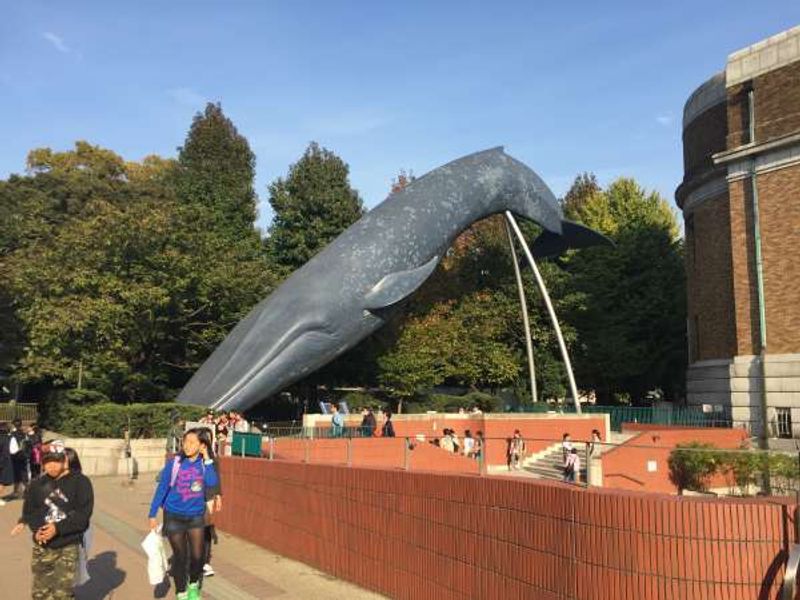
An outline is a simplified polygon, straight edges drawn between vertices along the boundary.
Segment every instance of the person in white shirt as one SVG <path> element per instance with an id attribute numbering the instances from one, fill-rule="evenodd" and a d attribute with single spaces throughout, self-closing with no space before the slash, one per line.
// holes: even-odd
<path id="1" fill-rule="evenodd" d="M 564 433 L 562 437 L 562 454 L 563 462 L 565 465 L 568 456 L 573 449 L 573 445 L 571 441 L 570 433 Z"/>
<path id="2" fill-rule="evenodd" d="M 572 448 L 569 454 L 567 455 L 564 466 L 564 482 L 576 483 L 578 474 L 580 470 L 580 458 L 576 448 Z"/>
<path id="3" fill-rule="evenodd" d="M 468 457 L 472 457 L 474 446 L 474 438 L 473 438 L 470 430 L 466 430 L 463 442 L 463 452 L 464 456 Z"/>

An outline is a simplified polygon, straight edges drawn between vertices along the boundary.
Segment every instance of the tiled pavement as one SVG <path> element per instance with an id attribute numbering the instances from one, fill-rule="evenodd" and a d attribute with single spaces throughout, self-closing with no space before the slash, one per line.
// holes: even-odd
<path id="1" fill-rule="evenodd" d="M 89 565 L 91 580 L 76 590 L 77 600 L 146 600 L 150 598 L 174 598 L 174 592 L 165 585 L 153 587 L 148 584 L 146 573 L 146 558 L 139 545 L 146 532 L 148 507 L 154 484 L 153 475 L 144 475 L 130 486 L 124 478 L 112 477 L 93 478 L 96 497 L 95 513 L 92 520 L 95 534 Z M 214 546 L 212 563 L 218 575 L 206 580 L 204 598 L 210 600 L 298 600 L 377 599 L 382 597 L 330 576 L 306 565 L 272 553 L 244 541 L 220 532 L 218 545 Z M 29 534 L 11 538 L 7 536 L 20 514 L 21 501 L 12 501 L 0 509 L 0 597 L 25 598 L 30 594 L 29 560 L 31 544 Z"/>

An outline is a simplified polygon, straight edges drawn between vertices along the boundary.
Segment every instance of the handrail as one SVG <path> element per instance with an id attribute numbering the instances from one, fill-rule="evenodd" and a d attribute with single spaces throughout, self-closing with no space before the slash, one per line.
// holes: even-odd
<path id="1" fill-rule="evenodd" d="M 794 544 L 791 549 L 787 561 L 781 592 L 781 600 L 795 600 L 797 589 L 797 578 L 800 567 L 800 544 Z"/>

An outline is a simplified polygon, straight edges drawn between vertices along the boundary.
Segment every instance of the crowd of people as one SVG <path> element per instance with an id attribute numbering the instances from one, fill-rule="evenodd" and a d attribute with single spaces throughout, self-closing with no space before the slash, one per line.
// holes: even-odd
<path id="1" fill-rule="evenodd" d="M 214 438 L 218 448 L 224 445 L 234 432 L 242 433 L 246 433 L 250 432 L 251 426 L 242 414 L 235 411 L 221 412 L 217 414 L 212 410 L 209 409 L 206 413 L 199 421 L 200 424 L 208 428 L 214 432 Z"/>
<path id="2" fill-rule="evenodd" d="M 466 457 L 478 460 L 482 458 L 484 451 L 485 443 L 485 439 L 482 431 L 478 430 L 473 437 L 471 430 L 465 430 L 463 438 L 461 440 L 455 430 L 451 428 L 443 429 L 441 438 L 435 438 L 430 442 L 434 445 L 439 447 L 448 452 L 456 454 L 460 454 Z"/>
<path id="3" fill-rule="evenodd" d="M 25 427 L 19 419 L 12 420 L 10 430 L 6 424 L 0 423 L 0 488 L 4 492 L 0 502 L 0 506 L 4 505 L 7 500 L 21 498 L 26 484 L 40 475 L 42 467 L 42 439 L 41 430 L 35 425 Z M 6 487 L 12 487 L 9 494 L 4 493 Z"/>

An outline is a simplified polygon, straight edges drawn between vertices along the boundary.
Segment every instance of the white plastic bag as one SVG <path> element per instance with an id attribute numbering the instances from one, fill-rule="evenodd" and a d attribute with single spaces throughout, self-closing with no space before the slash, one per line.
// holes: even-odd
<path id="1" fill-rule="evenodd" d="M 162 535 L 160 534 L 161 526 L 155 530 L 151 530 L 142 542 L 141 545 L 147 555 L 148 559 L 147 567 L 149 582 L 152 585 L 157 585 L 163 582 L 168 568 L 167 558 Z"/>
<path id="2" fill-rule="evenodd" d="M 78 564 L 75 577 L 75 586 L 82 586 L 90 580 L 90 576 L 88 572 L 88 562 L 93 540 L 93 530 L 91 526 L 84 532 L 82 542 L 78 547 L 79 552 L 78 559 Z"/>

